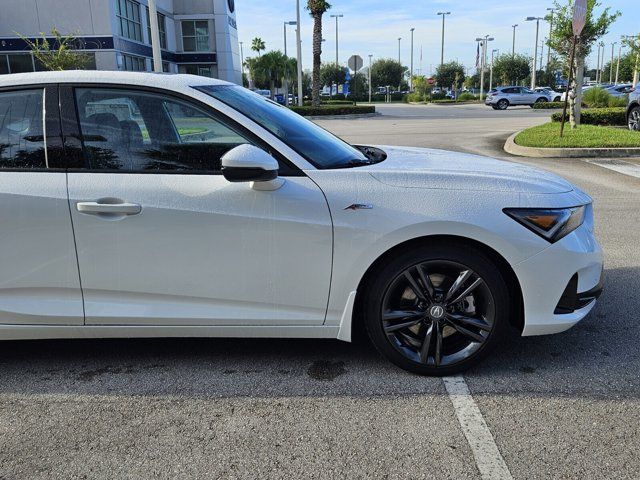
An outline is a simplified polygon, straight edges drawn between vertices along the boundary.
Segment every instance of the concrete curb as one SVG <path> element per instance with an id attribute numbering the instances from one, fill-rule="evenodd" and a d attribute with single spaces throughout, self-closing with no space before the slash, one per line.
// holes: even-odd
<path id="1" fill-rule="evenodd" d="M 526 147 L 515 144 L 515 138 L 520 132 L 515 132 L 507 141 L 504 147 L 505 152 L 517 156 L 539 158 L 615 158 L 640 157 L 640 148 L 548 148 Z"/>
<path id="2" fill-rule="evenodd" d="M 338 115 L 330 115 L 308 116 L 303 117 L 310 120 L 321 120 L 325 119 L 327 120 L 346 119 L 344 120 L 353 119 L 359 119 L 370 118 L 383 115 L 379 112 L 374 112 L 376 113 L 362 114 Z"/>

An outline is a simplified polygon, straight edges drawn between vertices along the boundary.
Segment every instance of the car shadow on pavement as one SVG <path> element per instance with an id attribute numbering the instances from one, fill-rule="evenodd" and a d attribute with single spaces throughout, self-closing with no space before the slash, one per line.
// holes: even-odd
<path id="1" fill-rule="evenodd" d="M 316 340 L 232 339 L 137 339 L 133 340 L 75 340 L 2 342 L 0 353 L 0 394 L 130 395 L 192 397 L 279 397 L 339 395 L 368 396 L 418 395 L 428 393 L 445 393 L 439 379 L 418 377 L 398 369 L 381 358 L 367 342 L 354 345 L 336 341 Z M 583 322 L 568 332 L 553 336 L 521 338 L 515 337 L 478 367 L 465 374 L 474 394 L 491 393 L 550 396 L 564 395 L 596 398 L 617 393 L 635 397 L 640 393 L 640 351 L 636 345 L 640 334 L 640 298 L 633 293 L 640 291 L 640 268 L 608 269 L 605 292 L 599 304 Z"/>

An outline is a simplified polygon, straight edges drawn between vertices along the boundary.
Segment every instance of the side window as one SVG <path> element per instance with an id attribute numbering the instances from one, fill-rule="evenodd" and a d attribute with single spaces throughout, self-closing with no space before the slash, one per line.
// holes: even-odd
<path id="1" fill-rule="evenodd" d="M 251 142 L 219 119 L 191 104 L 160 94 L 115 89 L 83 88 L 75 91 L 84 151 L 90 170 L 134 172 L 164 171 L 179 172 L 219 172 L 221 168 L 221 156 L 237 146 Z"/>
<path id="2" fill-rule="evenodd" d="M 43 115 L 43 101 L 44 97 L 43 90 L 27 90 L 16 92 L 0 92 L 0 169 L 38 169 L 47 168 L 44 136 Z"/>

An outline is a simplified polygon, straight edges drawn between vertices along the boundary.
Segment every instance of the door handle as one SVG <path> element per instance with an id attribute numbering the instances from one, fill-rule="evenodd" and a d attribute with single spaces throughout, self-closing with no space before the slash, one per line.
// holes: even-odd
<path id="1" fill-rule="evenodd" d="M 137 215 L 141 213 L 142 209 L 141 205 L 130 203 L 117 203 L 113 204 L 94 202 L 79 202 L 77 205 L 77 209 L 80 213 L 96 215 L 105 214 L 128 215 Z"/>

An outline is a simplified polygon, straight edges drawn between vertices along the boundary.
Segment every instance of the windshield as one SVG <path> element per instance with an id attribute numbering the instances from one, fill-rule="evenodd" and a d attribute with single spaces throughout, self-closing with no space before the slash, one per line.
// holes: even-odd
<path id="1" fill-rule="evenodd" d="M 205 93 L 233 108 L 263 127 L 301 155 L 318 169 L 348 168 L 371 163 L 369 159 L 359 150 L 351 146 L 315 124 L 287 108 L 273 102 L 242 87 L 229 85 L 203 86 L 195 88 Z"/>

